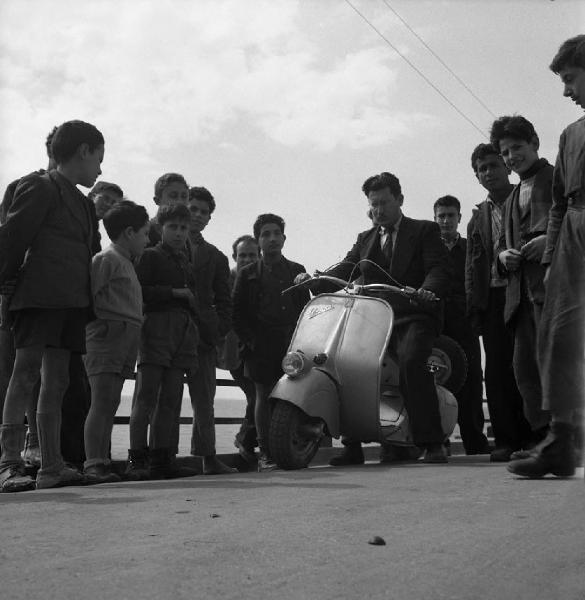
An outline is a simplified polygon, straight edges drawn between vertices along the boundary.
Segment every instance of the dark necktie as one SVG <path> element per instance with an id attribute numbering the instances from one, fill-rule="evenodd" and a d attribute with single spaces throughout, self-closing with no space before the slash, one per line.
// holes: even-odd
<path id="1" fill-rule="evenodd" d="M 383 253 L 390 259 L 392 255 L 392 229 L 382 226 L 380 228 L 380 246 Z"/>

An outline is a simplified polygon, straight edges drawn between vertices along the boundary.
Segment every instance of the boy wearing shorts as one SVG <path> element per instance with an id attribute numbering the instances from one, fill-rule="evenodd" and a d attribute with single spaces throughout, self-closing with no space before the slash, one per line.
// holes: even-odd
<path id="1" fill-rule="evenodd" d="M 140 343 L 138 367 L 137 392 L 130 419 L 130 442 L 129 459 L 126 474 L 130 479 L 164 479 L 194 475 L 196 471 L 177 467 L 175 462 L 176 452 L 171 439 L 180 412 L 185 374 L 196 367 L 199 336 L 197 325 L 197 304 L 194 279 L 186 247 L 190 218 L 189 208 L 179 203 L 160 207 L 156 218 L 161 228 L 162 240 L 154 247 L 146 250 L 137 266 L 138 277 L 142 286 L 145 317 Z M 149 421 L 151 425 L 151 448 L 147 447 L 147 432 Z M 150 467 L 147 472 L 148 456 L 150 454 Z"/>
<path id="2" fill-rule="evenodd" d="M 88 483 L 94 484 L 120 481 L 119 477 L 111 471 L 111 463 L 108 457 L 114 418 L 119 405 L 124 381 L 134 373 L 142 320 L 142 291 L 132 261 L 141 255 L 148 241 L 149 216 L 145 208 L 123 199 L 106 212 L 103 219 L 105 228 L 112 242 L 109 247 L 95 256 L 92 263 L 92 292 L 96 319 L 88 324 L 86 330 L 87 353 L 85 363 L 91 389 L 91 405 L 84 429 L 86 459 L 84 465 L 84 474 Z"/>
<path id="3" fill-rule="evenodd" d="M 104 156 L 104 137 L 94 125 L 80 121 L 69 121 L 59 127 L 52 140 L 51 149 L 58 168 L 38 177 L 25 179 L 18 184 L 6 221 L 0 228 L 0 286 L 17 279 L 9 309 L 13 316 L 16 358 L 6 397 L 0 434 L 2 457 L 0 461 L 0 486 L 3 492 L 21 491 L 34 488 L 35 481 L 24 474 L 23 460 L 25 399 L 31 397 L 40 371 L 41 384 L 38 402 L 37 422 L 41 451 L 41 467 L 37 474 L 36 488 L 47 488 L 80 483 L 84 477 L 75 470 L 65 466 L 60 450 L 61 412 L 62 399 L 69 382 L 69 365 L 71 353 L 85 353 L 85 328 L 91 303 L 90 292 L 90 275 L 94 222 L 87 199 L 75 186 L 91 187 L 101 172 L 100 166 Z"/>

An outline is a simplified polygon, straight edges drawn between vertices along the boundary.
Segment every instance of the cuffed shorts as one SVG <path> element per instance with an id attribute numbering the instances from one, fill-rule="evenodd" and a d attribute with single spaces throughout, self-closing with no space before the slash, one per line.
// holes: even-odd
<path id="1" fill-rule="evenodd" d="M 177 310 L 146 313 L 141 335 L 138 364 L 149 364 L 189 371 L 197 368 L 197 349 L 199 342 L 199 334 L 198 329 L 192 317 L 187 311 Z"/>
<path id="2" fill-rule="evenodd" d="M 123 321 L 98 319 L 88 324 L 86 330 L 87 353 L 85 357 L 85 365 L 88 376 L 98 375 L 104 373 L 113 373 L 118 374 L 126 379 L 131 378 L 135 368 L 140 337 L 140 325 Z"/>

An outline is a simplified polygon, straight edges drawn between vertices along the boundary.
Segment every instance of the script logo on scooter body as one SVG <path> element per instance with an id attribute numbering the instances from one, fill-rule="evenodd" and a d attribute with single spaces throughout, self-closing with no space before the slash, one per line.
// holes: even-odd
<path id="1" fill-rule="evenodd" d="M 312 307 L 308 312 L 308 318 L 311 319 L 317 316 L 326 312 L 334 309 L 334 305 L 319 305 L 321 306 Z"/>

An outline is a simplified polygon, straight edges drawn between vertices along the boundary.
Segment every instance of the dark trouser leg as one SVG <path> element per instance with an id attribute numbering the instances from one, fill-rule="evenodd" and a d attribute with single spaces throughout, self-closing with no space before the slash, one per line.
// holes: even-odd
<path id="1" fill-rule="evenodd" d="M 69 366 L 69 375 L 70 381 L 69 386 L 63 398 L 62 411 L 61 440 L 61 451 L 64 461 L 76 465 L 83 465 L 86 457 L 84 447 L 84 425 L 90 408 L 91 394 L 88 380 L 81 354 L 72 354 Z"/>
<path id="2" fill-rule="evenodd" d="M 505 288 L 491 288 L 488 308 L 482 316 L 482 334 L 485 353 L 485 377 L 486 393 L 492 427 L 496 446 L 503 448 L 520 449 L 530 438 L 530 427 L 523 415 L 523 402 L 516 383 L 512 366 L 514 341 L 511 332 L 506 328 L 503 317 L 505 301 Z"/>
<path id="3" fill-rule="evenodd" d="M 537 361 L 537 329 L 540 318 L 541 306 L 532 304 L 527 298 L 523 298 L 518 309 L 514 324 L 514 345 L 513 366 L 518 388 L 523 399 L 524 414 L 533 432 L 537 431 L 548 425 L 550 420 L 550 415 L 548 411 L 542 409 L 542 392 L 539 367 Z"/>
<path id="4" fill-rule="evenodd" d="M 466 382 L 462 388 L 456 395 L 458 406 L 458 423 L 464 448 L 467 453 L 482 452 L 487 452 L 488 446 L 488 440 L 483 432 L 485 420 L 483 410 L 483 388 L 480 344 L 478 336 L 474 334 L 468 321 L 462 315 L 458 318 L 446 323 L 444 333 L 458 342 L 466 354 L 468 370 Z"/>
<path id="5" fill-rule="evenodd" d="M 256 383 L 255 419 L 257 432 L 258 444 L 261 452 L 270 455 L 269 443 L 268 443 L 272 409 L 271 403 L 269 399 L 270 394 L 276 382 L 270 383 Z"/>
<path id="6" fill-rule="evenodd" d="M 257 443 L 257 434 L 255 422 L 255 404 L 256 392 L 254 382 L 244 375 L 244 366 L 242 363 L 237 369 L 230 371 L 234 380 L 244 393 L 246 397 L 246 408 L 244 420 L 239 431 L 236 435 L 236 439 L 248 450 L 253 450 Z"/>
<path id="7" fill-rule="evenodd" d="M 431 352 L 433 343 L 437 336 L 436 326 L 433 319 L 429 317 L 397 325 L 392 334 L 391 344 L 396 350 L 399 362 L 400 372 L 400 387 L 409 417 L 414 443 L 420 446 L 427 446 L 443 443 L 445 437 L 442 428 L 439 409 L 439 405 L 433 376 L 426 367 L 427 360 Z"/>
<path id="8" fill-rule="evenodd" d="M 194 417 L 191 444 L 191 454 L 198 456 L 211 456 L 216 454 L 214 411 L 214 401 L 216 390 L 216 352 L 215 348 L 200 348 L 198 356 L 199 367 L 195 372 L 188 375 L 188 384 Z"/>

